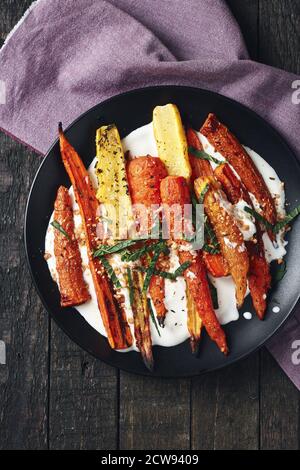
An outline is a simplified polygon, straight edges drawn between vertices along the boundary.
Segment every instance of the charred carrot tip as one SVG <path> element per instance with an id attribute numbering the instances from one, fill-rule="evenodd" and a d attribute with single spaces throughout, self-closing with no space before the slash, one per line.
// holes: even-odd
<path id="1" fill-rule="evenodd" d="M 58 128 L 59 134 L 62 134 L 63 133 L 63 129 L 62 122 L 59 122 L 58 124 Z"/>

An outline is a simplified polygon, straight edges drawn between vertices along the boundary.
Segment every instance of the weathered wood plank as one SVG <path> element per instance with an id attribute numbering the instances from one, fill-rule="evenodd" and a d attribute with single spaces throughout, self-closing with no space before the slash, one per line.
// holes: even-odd
<path id="1" fill-rule="evenodd" d="M 299 1 L 291 0 L 260 0 L 259 29 L 259 61 L 299 74 L 300 72 L 300 56 L 299 52 L 300 46 L 300 5 Z"/>
<path id="2" fill-rule="evenodd" d="M 43 449 L 47 447 L 47 435 L 48 377 L 47 370 L 48 348 L 48 319 L 42 307 L 31 281 L 26 262 L 23 243 L 23 224 L 26 202 L 32 179 L 40 163 L 40 158 L 0 132 L 0 206 L 1 210 L 0 229 L 0 265 L 1 287 L 0 340 L 4 341 L 6 350 L 6 365 L 0 365 L 0 449 Z M 31 0 L 20 2 L 13 0 L 2 0 L 0 19 L 0 45 L 4 40 L 7 34 L 16 23 L 30 4 Z"/>
<path id="3" fill-rule="evenodd" d="M 0 365 L 0 448 L 28 449 L 44 449 L 47 444 L 47 397 L 48 319 L 32 285 L 25 258 L 23 239 L 23 225 L 26 202 L 32 179 L 40 163 L 40 158 L 30 152 L 1 133 L 0 138 L 0 205 L 1 209 L 0 230 L 0 279 L 1 301 L 0 324 L 0 340 L 4 341 L 6 346 L 6 365 Z"/>
<path id="4" fill-rule="evenodd" d="M 261 449 L 278 449 L 282 450 L 287 449 L 298 449 L 299 444 L 298 441 L 299 411 L 299 393 L 284 372 L 280 369 L 272 356 L 264 349 L 262 353 L 261 380 L 261 436 L 260 441 Z"/>
<path id="5" fill-rule="evenodd" d="M 120 449 L 143 449 L 147 450 L 156 449 L 170 450 L 171 449 L 190 449 L 190 379 L 172 380 L 165 380 L 134 376 L 125 373 L 121 373 L 120 384 Z"/>
<path id="6" fill-rule="evenodd" d="M 200 450 L 209 449 L 241 449 L 257 449 L 259 442 L 258 436 L 259 416 L 259 385 L 258 381 L 259 361 L 258 353 L 237 364 L 218 372 L 209 374 L 193 380 L 192 397 L 192 416 L 191 431 L 192 449 Z"/>
<path id="7" fill-rule="evenodd" d="M 298 439 L 299 427 L 299 394 L 268 352 L 264 350 L 261 354 L 261 433 L 260 444 L 262 449 L 296 449 L 299 445 Z M 259 60 L 273 66 L 279 67 L 291 72 L 300 74 L 300 58 L 299 54 L 300 40 L 299 34 L 300 28 L 300 3 L 292 0 L 260 0 L 259 41 Z"/>
<path id="8" fill-rule="evenodd" d="M 243 0 L 242 2 L 239 0 L 226 0 L 241 29 L 249 53 L 251 58 L 255 60 L 258 54 L 258 37 L 257 30 L 258 22 L 259 4 L 259 0 Z"/>
<path id="9" fill-rule="evenodd" d="M 117 376 L 118 372 L 114 369 L 93 358 L 82 350 L 66 337 L 53 321 L 51 327 L 51 352 L 50 385 L 49 428 L 49 449 L 101 449 L 112 450 L 116 448 L 118 428 Z"/>

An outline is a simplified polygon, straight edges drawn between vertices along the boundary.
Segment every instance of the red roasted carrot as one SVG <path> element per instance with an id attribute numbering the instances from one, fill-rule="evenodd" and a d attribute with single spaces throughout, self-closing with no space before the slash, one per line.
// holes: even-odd
<path id="1" fill-rule="evenodd" d="M 254 195 L 261 208 L 261 213 L 270 224 L 274 225 L 277 220 L 277 216 L 274 201 L 261 175 L 250 157 L 234 135 L 229 131 L 227 127 L 220 122 L 214 114 L 209 114 L 204 124 L 201 129 L 201 132 L 214 147 L 216 151 L 219 151 L 223 156 L 233 167 L 241 179 L 247 190 Z M 271 239 L 274 239 L 274 234 L 270 233 Z"/>
<path id="2" fill-rule="evenodd" d="M 167 176 L 167 171 L 162 161 L 157 158 L 149 156 L 136 158 L 128 163 L 127 168 L 128 183 L 133 204 L 143 204 L 146 209 L 149 209 L 147 228 L 151 228 L 155 221 L 152 216 L 151 210 L 151 206 L 161 206 L 160 187 L 160 183 L 163 178 Z M 149 292 L 153 302 L 160 325 L 163 326 L 167 310 L 164 303 L 165 295 L 165 282 L 163 278 L 157 275 L 153 275 L 150 282 L 149 288 Z M 155 268 L 161 270 L 165 270 L 165 266 L 166 260 L 162 253 Z M 143 215 L 138 213 L 138 217 Z"/>
<path id="3" fill-rule="evenodd" d="M 206 177 L 213 176 L 213 171 L 209 161 L 195 157 L 192 153 L 189 152 L 189 158 L 192 169 L 192 182 L 199 177 L 204 176 Z M 197 150 L 203 150 L 203 147 L 196 133 L 193 129 L 189 128 L 186 132 L 188 146 L 196 149 Z"/>
<path id="4" fill-rule="evenodd" d="M 88 173 L 82 161 L 77 153 L 67 140 L 60 124 L 59 131 L 61 156 L 65 167 L 73 186 L 75 197 L 80 209 L 84 231 L 89 260 L 89 265 L 91 272 L 96 293 L 99 308 L 110 346 L 114 349 L 125 349 L 132 345 L 132 337 L 125 313 L 122 307 L 116 302 L 110 282 L 99 258 L 94 258 L 93 253 L 97 246 L 96 226 L 98 222 L 97 213 L 99 204 Z"/>
<path id="5" fill-rule="evenodd" d="M 228 349 L 224 332 L 220 325 L 213 308 L 212 300 L 204 264 L 202 260 L 202 256 L 201 252 L 195 253 L 191 252 L 189 243 L 183 240 L 176 240 L 178 247 L 178 255 L 181 264 L 188 261 L 191 265 L 184 271 L 184 276 L 187 286 L 192 297 L 200 317 L 211 339 L 216 342 L 221 351 L 227 355 Z M 191 203 L 190 196 L 190 192 L 186 181 L 183 177 L 169 176 L 161 182 L 161 197 L 164 206 L 171 207 L 178 203 L 183 209 L 183 205 Z M 171 234 L 173 233 L 174 223 L 172 212 L 167 212 L 169 220 Z"/>
<path id="6" fill-rule="evenodd" d="M 227 276 L 229 273 L 229 269 L 228 264 L 224 258 L 222 254 L 213 254 L 204 252 L 203 257 L 206 267 L 213 276 L 218 277 Z M 213 171 L 209 161 L 202 159 L 197 158 L 191 153 L 189 153 L 189 159 L 191 164 L 192 170 L 192 182 L 196 179 L 200 177 L 209 177 L 213 178 Z M 189 146 L 201 151 L 203 147 L 196 133 L 193 129 L 189 128 L 186 132 L 188 145 Z"/>
<path id="7" fill-rule="evenodd" d="M 84 303 L 90 299 L 88 287 L 83 278 L 82 263 L 78 243 L 75 237 L 72 205 L 70 196 L 67 188 L 61 186 L 58 190 L 54 208 L 54 220 L 63 230 L 54 230 L 54 251 L 56 262 L 56 267 L 58 275 L 59 287 L 61 298 L 61 306 L 63 307 L 79 305 Z"/>
<path id="8" fill-rule="evenodd" d="M 266 260 L 264 252 L 264 246 L 259 223 L 256 222 L 256 233 L 252 240 L 245 242 L 249 256 L 249 266 L 248 279 L 250 292 L 255 310 L 259 318 L 263 319 L 265 315 L 267 294 L 271 286 L 271 276 L 268 262 Z M 252 206 L 251 199 L 247 191 L 241 182 L 236 176 L 228 164 L 223 164 L 215 169 L 215 176 L 222 186 L 230 202 L 236 205 L 240 200 L 244 200 L 251 208 Z"/>

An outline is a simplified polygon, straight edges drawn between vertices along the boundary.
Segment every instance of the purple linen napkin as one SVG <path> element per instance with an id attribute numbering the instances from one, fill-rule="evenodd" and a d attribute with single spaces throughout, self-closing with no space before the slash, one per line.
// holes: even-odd
<path id="1" fill-rule="evenodd" d="M 145 86 L 168 84 L 197 86 L 215 91 L 239 101 L 254 110 L 272 124 L 286 138 L 300 159 L 300 135 L 299 131 L 300 113 L 300 82 L 297 76 L 250 60 L 240 30 L 223 0 L 84 0 L 40 0 L 35 3 L 9 37 L 0 52 L 0 128 L 15 138 L 43 154 L 57 136 L 57 122 L 61 120 L 66 126 L 82 113 L 106 98 L 131 89 Z M 294 383 L 300 390 L 300 366 L 295 353 L 296 343 L 300 338 L 300 306 L 294 316 L 269 344 L 269 349 Z"/>

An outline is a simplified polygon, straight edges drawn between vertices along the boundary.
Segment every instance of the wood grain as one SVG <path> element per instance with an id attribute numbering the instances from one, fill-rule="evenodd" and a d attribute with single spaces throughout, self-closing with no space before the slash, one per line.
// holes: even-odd
<path id="1" fill-rule="evenodd" d="M 1 162 L 0 193 L 1 216 L 0 223 L 0 278 L 1 300 L 0 323 L 0 339 L 6 343 L 6 365 L 0 365 L 0 447 L 6 449 L 45 448 L 47 444 L 47 418 L 48 384 L 47 362 L 48 358 L 48 318 L 43 309 L 29 276 L 23 245 L 23 224 L 26 201 L 32 179 L 40 163 L 39 158 L 1 133 L 0 138 L 0 158 Z"/>
<path id="2" fill-rule="evenodd" d="M 300 73 L 300 2 L 293 0 L 260 0 L 259 5 L 259 59 L 260 61 L 283 69 L 298 74 Z"/>
<path id="3" fill-rule="evenodd" d="M 192 449 L 200 450 L 209 449 L 246 449 L 253 450 L 259 447 L 258 431 L 259 427 L 259 384 L 258 380 L 259 370 L 259 355 L 255 354 L 249 358 L 219 372 L 209 374 L 193 380 L 192 399 L 192 414 L 191 433 Z"/>
<path id="4" fill-rule="evenodd" d="M 116 370 L 91 357 L 66 337 L 64 333 L 52 321 L 51 330 L 50 388 L 49 423 L 49 448 L 66 450 L 75 449 L 101 449 L 112 450 L 116 448 L 118 428 L 117 374 Z"/>
<path id="5" fill-rule="evenodd" d="M 143 450 L 160 449 L 166 450 L 175 449 L 190 449 L 190 379 L 176 380 L 153 379 L 148 377 L 140 377 L 121 372 L 120 383 L 120 449 L 145 449 Z"/>
<path id="6" fill-rule="evenodd" d="M 229 6 L 241 29 L 247 48 L 251 58 L 255 60 L 258 56 L 258 37 L 257 30 L 258 26 L 259 10 L 259 0 L 243 0 L 243 3 L 239 0 L 225 0 Z"/>
<path id="7" fill-rule="evenodd" d="M 260 421 L 260 445 L 262 449 L 294 449 L 299 447 L 299 408 L 300 404 L 299 393 L 266 350 L 261 350 L 260 405 L 261 412 Z M 296 73 L 300 73 L 300 58 L 299 54 L 300 40 L 299 36 L 300 26 L 300 3 L 292 0 L 271 0 L 259 0 L 259 60 L 273 66 L 282 68 L 288 71 Z"/>
<path id="8" fill-rule="evenodd" d="M 261 378 L 261 390 L 260 394 L 261 408 L 261 422 L 260 443 L 261 449 L 271 450 L 269 449 L 285 449 L 298 449 L 299 445 L 298 438 L 299 420 L 300 416 L 299 411 L 299 393 L 286 375 L 278 366 L 274 359 L 267 350 L 262 350 Z"/>

